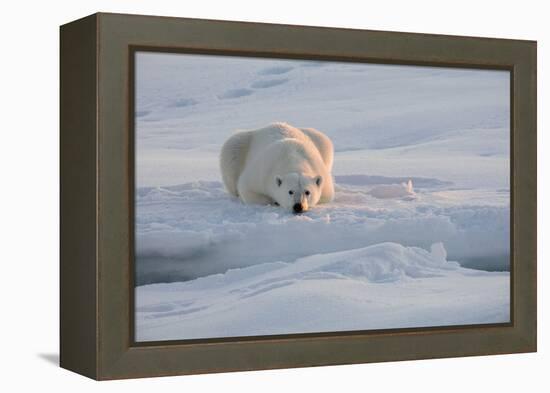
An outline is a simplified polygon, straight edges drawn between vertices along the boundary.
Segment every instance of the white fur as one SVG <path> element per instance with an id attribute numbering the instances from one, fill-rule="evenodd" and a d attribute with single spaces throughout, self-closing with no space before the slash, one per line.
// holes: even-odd
<path id="1" fill-rule="evenodd" d="M 333 180 L 331 173 L 333 161 L 333 145 L 328 137 L 315 129 L 307 128 L 296 128 L 285 123 L 275 123 L 257 130 L 240 132 L 232 136 L 226 141 L 221 150 L 220 163 L 222 178 L 229 193 L 250 204 L 277 204 L 286 209 L 291 210 L 295 204 L 301 204 L 304 211 L 317 204 L 332 201 L 334 194 Z"/>

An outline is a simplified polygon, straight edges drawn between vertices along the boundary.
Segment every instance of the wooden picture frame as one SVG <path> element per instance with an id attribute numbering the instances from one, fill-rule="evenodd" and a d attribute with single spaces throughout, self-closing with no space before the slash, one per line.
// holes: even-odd
<path id="1" fill-rule="evenodd" d="M 62 367 L 98 380 L 231 371 L 268 369 L 527 352 L 536 351 L 536 205 L 537 183 L 536 160 L 536 42 L 530 41 L 374 31 L 99 13 L 61 26 L 61 206 L 60 317 L 61 337 L 60 362 Z M 133 53 L 140 49 L 171 52 L 360 62 L 390 64 L 427 65 L 510 70 L 511 79 L 511 323 L 503 324 L 398 329 L 162 342 L 136 343 L 133 334 L 133 156 Z"/>

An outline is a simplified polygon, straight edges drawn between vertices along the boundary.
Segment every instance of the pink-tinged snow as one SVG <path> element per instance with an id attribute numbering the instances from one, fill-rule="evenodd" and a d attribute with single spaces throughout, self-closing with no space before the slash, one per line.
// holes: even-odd
<path id="1" fill-rule="evenodd" d="M 433 244 L 430 251 L 414 247 L 405 247 L 395 243 L 382 243 L 373 246 L 333 253 L 311 255 L 289 263 L 281 262 L 265 263 L 179 283 L 149 285 L 138 288 L 136 302 L 137 340 L 141 341 L 284 334 L 358 330 L 509 322 L 509 274 L 504 272 L 486 272 L 462 268 L 455 262 L 447 261 L 442 243 Z"/>
<path id="2" fill-rule="evenodd" d="M 469 261 L 486 262 L 488 268 L 498 268 L 499 257 L 507 262 L 509 227 L 508 193 L 504 191 L 482 190 L 448 190 L 433 179 L 413 178 L 417 185 L 414 194 L 402 198 L 378 199 L 370 193 L 384 184 L 400 184 L 400 178 L 358 176 L 336 176 L 336 190 L 334 202 L 319 205 L 302 215 L 294 215 L 274 206 L 254 206 L 246 205 L 226 193 L 221 182 L 198 182 L 169 187 L 142 188 L 137 191 L 136 243 L 138 284 L 187 280 L 210 274 L 223 273 L 228 269 L 275 261 L 289 262 L 308 255 L 353 249 L 388 241 L 427 248 L 434 242 L 443 242 L 451 258 L 467 265 Z"/>
<path id="3" fill-rule="evenodd" d="M 509 167 L 509 72 L 499 71 L 221 57 L 139 53 L 137 58 L 136 163 L 136 329 L 137 340 L 162 340 L 422 326 L 508 322 L 509 318 L 510 191 Z M 296 217 L 273 206 L 247 206 L 225 193 L 217 165 L 221 144 L 236 130 L 259 128 L 277 120 L 301 127 L 314 127 L 328 134 L 335 147 L 335 200 Z"/>

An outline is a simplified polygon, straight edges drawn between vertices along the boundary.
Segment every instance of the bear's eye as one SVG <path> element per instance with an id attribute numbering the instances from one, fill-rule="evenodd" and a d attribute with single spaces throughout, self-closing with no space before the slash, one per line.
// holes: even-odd
<path id="1" fill-rule="evenodd" d="M 290 194 L 288 195 L 292 195 L 295 193 L 291 190 L 287 192 Z"/>
<path id="2" fill-rule="evenodd" d="M 310 195 L 310 191 L 308 190 L 306 190 L 305 193 L 305 195 L 309 196 Z"/>

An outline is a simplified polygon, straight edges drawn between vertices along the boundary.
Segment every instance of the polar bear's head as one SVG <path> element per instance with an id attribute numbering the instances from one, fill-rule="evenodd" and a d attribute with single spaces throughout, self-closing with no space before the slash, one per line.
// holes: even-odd
<path id="1" fill-rule="evenodd" d="M 286 209 L 295 213 L 301 213 L 306 211 L 311 207 L 316 205 L 319 201 L 321 194 L 321 188 L 323 180 L 322 176 L 318 175 L 314 176 L 309 176 L 298 173 L 290 173 L 279 176 L 275 176 L 272 197 L 278 205 Z"/>

